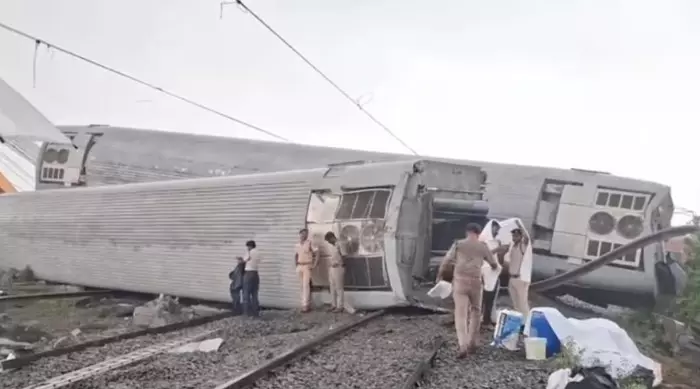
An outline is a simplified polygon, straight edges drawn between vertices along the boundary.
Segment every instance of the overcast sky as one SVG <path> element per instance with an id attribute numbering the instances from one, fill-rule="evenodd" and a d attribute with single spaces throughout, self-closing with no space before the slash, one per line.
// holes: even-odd
<path id="1" fill-rule="evenodd" d="M 353 96 L 369 103 L 365 107 L 420 153 L 426 155 L 595 170 L 671 184 L 676 205 L 700 211 L 700 179 L 696 177 L 700 119 L 700 1 L 594 0 L 432 0 L 247 0 L 247 4 Z M 0 21 L 289 138 L 295 142 L 393 152 L 406 151 L 351 105 L 250 16 L 234 6 L 227 6 L 220 20 L 218 0 L 0 0 Z M 32 84 L 33 42 L 0 30 L 0 76 L 22 93 L 56 124 L 103 124 L 263 139 L 268 137 L 43 47 L 38 50 L 36 88 Z"/>

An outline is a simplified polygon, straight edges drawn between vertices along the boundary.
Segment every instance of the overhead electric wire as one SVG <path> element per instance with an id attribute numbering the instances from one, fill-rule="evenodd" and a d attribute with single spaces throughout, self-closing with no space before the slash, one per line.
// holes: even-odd
<path id="1" fill-rule="evenodd" d="M 10 32 L 20 36 L 34 41 L 37 46 L 42 43 L 46 46 L 105 70 L 162 93 L 176 99 L 222 117 L 231 121 L 280 140 L 291 143 L 291 141 L 270 131 L 224 113 L 162 88 L 118 70 L 83 56 L 72 51 L 53 44 L 42 39 L 16 29 L 0 22 L 0 27 Z"/>
<path id="2" fill-rule="evenodd" d="M 343 89 L 328 76 L 317 67 L 290 43 L 253 11 L 241 0 L 235 0 L 235 3 L 241 7 L 245 11 L 249 13 L 270 32 L 292 51 L 310 67 L 325 80 L 344 97 L 363 112 L 367 117 L 391 136 L 412 153 L 417 156 L 419 154 L 399 137 L 389 128 L 377 119 L 369 112 L 365 109 Z"/>

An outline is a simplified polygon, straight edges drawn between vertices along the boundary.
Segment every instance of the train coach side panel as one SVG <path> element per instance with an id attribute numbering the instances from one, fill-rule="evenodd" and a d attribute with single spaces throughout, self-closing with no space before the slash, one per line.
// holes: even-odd
<path id="1" fill-rule="evenodd" d="M 309 181 L 303 177 L 277 177 L 253 181 L 229 178 L 206 179 L 204 184 L 190 180 L 176 182 L 143 184 L 116 187 L 36 192 L 17 195 L 8 195 L 0 197 L 0 226 L 1 266 L 21 268 L 29 264 L 38 277 L 48 280 L 90 286 L 151 293 L 160 293 L 218 301 L 230 301 L 228 272 L 233 269 L 235 256 L 243 256 L 246 240 L 255 239 L 263 258 L 261 265 L 261 304 L 270 307 L 291 307 L 297 305 L 298 283 L 294 273 L 293 246 L 297 240 L 298 230 L 304 223 L 310 189 Z"/>

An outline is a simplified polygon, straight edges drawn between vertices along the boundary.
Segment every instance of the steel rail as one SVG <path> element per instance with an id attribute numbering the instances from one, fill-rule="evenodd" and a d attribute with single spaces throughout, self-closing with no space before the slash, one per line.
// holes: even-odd
<path id="1" fill-rule="evenodd" d="M 64 355 L 94 347 L 100 347 L 105 345 L 146 335 L 161 334 L 205 324 L 232 316 L 231 310 L 217 314 L 204 316 L 189 320 L 156 327 L 137 330 L 108 337 L 88 341 L 65 347 L 49 350 L 42 352 L 31 354 L 18 358 L 0 362 L 0 371 L 10 369 L 14 369 L 23 367 L 43 358 Z"/>
<path id="2" fill-rule="evenodd" d="M 108 295 L 120 293 L 126 293 L 122 291 L 110 290 L 94 290 L 93 291 L 65 292 L 39 293 L 0 296 L 0 303 L 5 302 L 50 299 L 56 299 L 80 297 L 93 296 Z"/>
<path id="3" fill-rule="evenodd" d="M 430 353 L 426 355 L 426 357 L 418 363 L 416 365 L 413 372 L 404 382 L 400 387 L 400 389 L 415 389 L 418 385 L 425 375 L 434 365 L 435 360 L 439 351 L 445 342 L 443 339 L 440 339 Z"/>
<path id="4" fill-rule="evenodd" d="M 196 335 L 169 341 L 143 348 L 130 353 L 106 360 L 102 362 L 49 379 L 39 384 L 31 385 L 23 389 L 55 389 L 67 386 L 80 381 L 123 367 L 140 362 L 167 351 L 191 342 L 198 341 L 204 338 L 213 335 L 221 330 L 216 329 L 203 332 Z"/>
<path id="5" fill-rule="evenodd" d="M 387 313 L 387 310 L 381 310 L 370 314 L 362 318 L 328 331 L 306 342 L 283 353 L 277 357 L 256 367 L 225 383 L 219 385 L 214 389 L 241 389 L 252 385 L 258 380 L 278 368 L 288 364 L 301 357 L 307 354 L 317 347 L 328 341 L 333 339 L 340 335 L 356 328 L 366 323 Z"/>
<path id="6" fill-rule="evenodd" d="M 692 225 L 671 227 L 637 239 L 629 243 L 611 251 L 598 258 L 565 273 L 559 274 L 544 280 L 533 283 L 530 287 L 530 291 L 537 292 L 543 292 L 555 288 L 575 279 L 598 269 L 629 253 L 633 252 L 652 243 L 667 240 L 671 238 L 699 232 L 700 227 Z"/>

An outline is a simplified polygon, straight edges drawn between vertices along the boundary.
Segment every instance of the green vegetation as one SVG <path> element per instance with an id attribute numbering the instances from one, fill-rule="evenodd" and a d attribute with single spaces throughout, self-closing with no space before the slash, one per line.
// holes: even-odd
<path id="1" fill-rule="evenodd" d="M 695 322 L 697 323 L 700 318 L 700 234 L 687 238 L 688 250 L 688 259 L 686 263 L 686 269 L 688 273 L 688 282 L 683 294 L 679 300 L 677 306 L 677 313 L 676 318 L 688 324 Z"/>
<path id="2" fill-rule="evenodd" d="M 552 362 L 557 369 L 563 369 L 568 368 L 572 369 L 576 367 L 581 365 L 582 357 L 582 350 L 572 341 L 568 341 L 561 345 L 561 351 L 554 357 Z"/>

